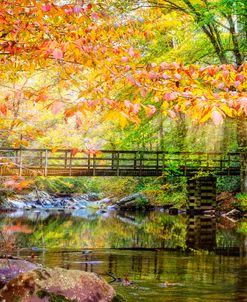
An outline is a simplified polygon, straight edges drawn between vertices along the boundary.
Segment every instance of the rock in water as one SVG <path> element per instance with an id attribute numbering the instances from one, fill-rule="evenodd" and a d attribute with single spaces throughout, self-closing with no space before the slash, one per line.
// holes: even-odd
<path id="1" fill-rule="evenodd" d="M 123 198 L 117 202 L 117 206 L 121 206 L 124 205 L 129 202 L 139 199 L 145 199 L 146 201 L 146 197 L 139 193 L 134 193 L 136 194 L 133 194 Z"/>
<path id="2" fill-rule="evenodd" d="M 0 297 L 1 301 L 12 302 L 45 302 L 49 301 L 70 302 L 109 302 L 113 300 L 115 296 L 115 291 L 109 284 L 92 273 L 82 272 L 84 271 L 67 270 L 59 268 L 52 269 L 48 268 L 42 268 L 24 273 L 12 280 L 0 290 Z"/>
<path id="3" fill-rule="evenodd" d="M 18 259 L 9 259 L 5 258 L 7 259 L 0 259 L 0 289 L 12 279 L 25 272 L 27 272 L 35 269 L 39 266 L 38 265 L 24 260 Z"/>

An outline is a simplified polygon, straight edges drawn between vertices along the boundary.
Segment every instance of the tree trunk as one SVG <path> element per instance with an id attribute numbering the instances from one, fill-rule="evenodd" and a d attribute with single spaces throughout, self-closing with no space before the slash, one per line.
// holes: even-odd
<path id="1" fill-rule="evenodd" d="M 242 117 L 238 119 L 237 124 L 237 136 L 239 149 L 241 153 L 240 155 L 241 173 L 240 171 L 241 186 L 241 190 L 243 193 L 247 193 L 247 119 L 246 117 Z"/>
<path id="2" fill-rule="evenodd" d="M 182 151 L 186 151 L 186 145 L 187 129 L 186 118 L 185 114 L 181 113 L 180 112 L 179 117 L 176 121 L 177 127 L 176 132 L 176 136 L 174 137 L 174 141 L 177 151 L 182 152 Z"/>

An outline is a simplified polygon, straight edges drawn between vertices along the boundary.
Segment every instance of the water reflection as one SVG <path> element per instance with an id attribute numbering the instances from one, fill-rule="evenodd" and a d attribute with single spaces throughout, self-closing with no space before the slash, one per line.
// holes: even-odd
<path id="1" fill-rule="evenodd" d="M 189 216 L 188 219 L 187 223 L 187 227 L 186 244 L 188 248 L 196 249 L 200 249 L 213 250 L 216 246 L 216 218 L 214 217 L 200 216 Z"/>
<path id="2" fill-rule="evenodd" d="M 174 216 L 159 212 L 144 213 L 119 213 L 113 212 L 102 215 L 91 209 L 82 213 L 69 212 L 45 211 L 30 211 L 19 213 L 14 213 L 0 217 L 0 225 L 2 229 L 7 235 L 15 235 L 15 245 L 18 249 L 35 247 L 52 248 L 72 248 L 76 249 L 105 248 L 145 248 L 168 249 L 202 249 L 213 250 L 218 248 L 229 249 L 240 249 L 241 254 L 246 254 L 247 248 L 247 243 L 246 236 L 240 236 L 235 227 L 230 226 L 221 220 L 216 223 L 216 217 L 196 216 L 188 216 L 184 215 Z"/>
<path id="3" fill-rule="evenodd" d="M 240 234 L 233 225 L 222 219 L 218 220 L 214 217 L 196 216 L 172 216 L 159 212 L 152 212 L 147 214 L 113 213 L 103 215 L 91 210 L 80 212 L 35 212 L 13 213 L 8 216 L 4 215 L 0 219 L 0 226 L 7 239 L 13 240 L 19 256 L 52 267 L 58 266 L 68 269 L 78 269 L 99 274 L 105 277 L 128 301 L 162 302 L 173 301 L 247 301 L 246 285 L 247 281 L 247 265 L 246 248 L 247 236 L 244 232 Z M 116 280 L 124 279 L 126 275 L 134 284 L 126 287 Z M 203 250 L 227 251 L 227 256 L 209 252 Z M 230 252 L 234 249 L 238 251 L 237 255 L 242 257 L 232 257 Z M 29 256 L 34 253 L 34 259 Z"/>
<path id="4" fill-rule="evenodd" d="M 177 252 L 158 250 L 145 250 L 139 251 L 122 249 L 96 249 L 87 255 L 84 254 L 80 251 L 62 251 L 58 250 L 46 251 L 44 258 L 41 253 L 37 253 L 36 261 L 50 267 L 58 266 L 70 269 L 78 269 L 96 273 L 102 276 L 116 288 L 118 292 L 124 296 L 128 302 L 137 301 L 153 302 L 180 301 L 247 301 L 246 282 L 246 272 L 242 266 L 239 257 L 233 257 L 219 256 L 211 254 L 188 254 L 177 251 Z M 127 288 L 117 281 L 126 277 L 134 283 Z M 163 287 L 166 282 L 169 286 Z"/>

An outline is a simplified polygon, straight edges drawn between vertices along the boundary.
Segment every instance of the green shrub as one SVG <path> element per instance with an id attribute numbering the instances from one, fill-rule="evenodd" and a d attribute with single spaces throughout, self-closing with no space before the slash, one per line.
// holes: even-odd
<path id="1" fill-rule="evenodd" d="M 217 193 L 224 192 L 231 192 L 236 191 L 240 189 L 240 177 L 238 176 L 230 176 L 232 177 L 226 176 L 220 176 L 222 177 L 217 177 L 216 187 Z"/>
<path id="2" fill-rule="evenodd" d="M 247 212 L 247 194 L 245 193 L 238 193 L 236 196 L 237 200 L 235 204 L 233 205 L 242 212 Z"/>

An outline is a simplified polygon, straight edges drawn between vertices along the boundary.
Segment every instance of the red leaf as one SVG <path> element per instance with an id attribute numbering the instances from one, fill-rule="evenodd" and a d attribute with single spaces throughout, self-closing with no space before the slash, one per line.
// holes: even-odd
<path id="1" fill-rule="evenodd" d="M 128 52 L 131 57 L 134 57 L 135 56 L 135 52 L 133 47 L 131 47 Z"/>
<path id="2" fill-rule="evenodd" d="M 229 75 L 229 71 L 228 70 L 224 70 L 223 73 L 223 77 L 226 79 Z"/>
<path id="3" fill-rule="evenodd" d="M 174 111 L 170 110 L 168 110 L 168 112 L 169 116 L 173 119 L 176 118 L 176 113 Z"/>
<path id="4" fill-rule="evenodd" d="M 82 125 L 82 121 L 80 117 L 78 116 L 76 116 L 76 123 L 77 127 L 81 127 Z"/>
<path id="5" fill-rule="evenodd" d="M 56 48 L 52 51 L 54 52 L 52 53 L 55 59 L 59 60 L 63 58 L 63 52 L 60 48 Z"/>
<path id="6" fill-rule="evenodd" d="M 0 104 L 0 111 L 5 117 L 7 114 L 7 108 L 5 104 Z"/>
<path id="7" fill-rule="evenodd" d="M 181 75 L 176 73 L 176 74 L 173 75 L 179 80 L 183 79 L 182 78 Z"/>
<path id="8" fill-rule="evenodd" d="M 96 20 L 100 19 L 99 18 L 99 15 L 95 12 L 92 13 L 92 18 Z"/>
<path id="9" fill-rule="evenodd" d="M 75 5 L 73 9 L 75 14 L 78 15 L 79 15 L 82 9 L 82 6 L 79 5 Z"/>
<path id="10" fill-rule="evenodd" d="M 244 79 L 244 74 L 238 74 L 235 79 L 236 81 L 243 82 L 245 78 Z"/>
<path id="11" fill-rule="evenodd" d="M 40 8 L 44 11 L 47 12 L 51 10 L 52 6 L 51 4 L 46 4 L 48 5 L 44 5 Z"/>
<path id="12" fill-rule="evenodd" d="M 215 125 L 218 126 L 223 123 L 223 118 L 220 112 L 215 110 L 212 112 L 212 118 Z"/>
<path id="13" fill-rule="evenodd" d="M 125 68 L 126 73 L 127 72 L 131 69 L 130 65 L 126 65 Z M 128 58 L 127 57 L 127 59 L 128 59 Z"/>
<path id="14" fill-rule="evenodd" d="M 90 2 L 87 6 L 87 9 L 90 10 L 92 9 L 92 4 Z"/>
<path id="15" fill-rule="evenodd" d="M 214 68 L 213 67 L 209 67 L 207 68 L 208 74 L 208 75 L 213 76 L 217 73 L 216 72 Z"/>
<path id="16" fill-rule="evenodd" d="M 129 61 L 128 57 L 122 57 L 122 61 L 124 62 L 128 62 Z"/>
<path id="17" fill-rule="evenodd" d="M 51 110 L 54 115 L 55 115 L 60 112 L 63 106 L 63 103 L 59 101 L 55 101 L 52 105 Z"/>
<path id="18" fill-rule="evenodd" d="M 129 75 L 126 77 L 132 85 L 136 85 L 136 82 L 134 78 L 132 77 L 134 76 Z"/>
<path id="19" fill-rule="evenodd" d="M 71 151 L 72 158 L 73 157 L 78 153 L 78 148 L 72 148 Z"/>
<path id="20" fill-rule="evenodd" d="M 156 109 L 154 106 L 150 105 L 146 107 L 145 106 L 145 110 L 147 117 L 150 117 L 155 113 Z"/>
<path id="21" fill-rule="evenodd" d="M 178 95 L 177 94 L 176 92 L 171 92 L 173 93 L 166 92 L 163 97 L 164 100 L 167 101 L 171 101 L 176 99 Z"/>

